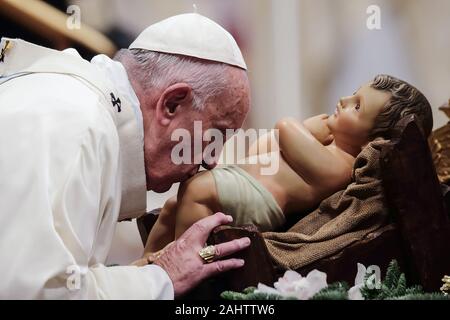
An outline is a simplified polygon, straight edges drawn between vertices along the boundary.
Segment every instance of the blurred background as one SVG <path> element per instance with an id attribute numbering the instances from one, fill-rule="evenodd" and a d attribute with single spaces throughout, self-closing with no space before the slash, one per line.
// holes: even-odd
<path id="1" fill-rule="evenodd" d="M 244 126 L 248 128 L 271 128 L 278 117 L 291 116 L 302 119 L 320 113 L 332 113 L 339 98 L 351 94 L 361 85 L 380 73 L 391 74 L 409 82 L 419 88 L 429 100 L 433 108 L 435 129 L 447 123 L 447 117 L 437 109 L 450 98 L 450 1 L 446 0 L 162 0 L 76 0 L 68 1 L 0 0 L 0 36 L 16 37 L 58 49 L 74 46 L 87 60 L 98 53 L 113 55 L 117 48 L 128 46 L 139 33 L 149 25 L 170 16 L 194 11 L 194 3 L 198 12 L 218 22 L 235 37 L 247 62 L 252 89 L 252 109 Z M 143 248 L 134 222 L 123 222 L 118 225 L 109 263 L 127 263 L 139 256 Z M 160 207 L 168 196 L 176 194 L 177 185 L 164 195 L 148 194 L 148 209 Z M 368 19 L 373 22 L 373 11 L 367 12 L 370 5 L 376 5 L 380 10 L 380 28 L 371 30 L 367 25 Z M 82 24 L 78 26 L 73 19 L 79 17 Z"/>

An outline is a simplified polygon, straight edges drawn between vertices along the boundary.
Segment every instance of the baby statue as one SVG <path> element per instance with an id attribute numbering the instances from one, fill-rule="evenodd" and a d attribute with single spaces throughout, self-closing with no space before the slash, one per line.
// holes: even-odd
<path id="1" fill-rule="evenodd" d="M 251 164 L 219 166 L 209 171 L 204 171 L 192 177 L 181 185 L 177 196 L 168 200 L 162 209 L 158 219 L 149 236 L 145 250 L 147 254 L 156 252 L 178 237 L 195 222 L 206 216 L 219 211 L 234 216 L 234 225 L 253 224 L 261 231 L 273 231 L 283 226 L 289 215 L 314 209 L 324 199 L 347 186 L 351 181 L 352 170 L 356 157 L 368 143 L 379 137 L 386 139 L 390 138 L 391 130 L 401 118 L 412 114 L 416 116 L 422 128 L 424 135 L 428 136 L 432 129 L 432 116 L 430 104 L 422 93 L 408 83 L 388 75 L 377 75 L 373 81 L 360 87 L 352 96 L 340 98 L 333 115 L 319 115 L 306 120 L 302 123 L 290 118 L 277 121 L 275 133 L 261 137 L 249 150 L 249 156 L 254 156 L 263 150 L 268 153 L 280 155 L 279 171 L 272 175 L 261 175 L 259 164 Z M 277 150 L 267 150 L 268 140 L 278 138 Z"/>

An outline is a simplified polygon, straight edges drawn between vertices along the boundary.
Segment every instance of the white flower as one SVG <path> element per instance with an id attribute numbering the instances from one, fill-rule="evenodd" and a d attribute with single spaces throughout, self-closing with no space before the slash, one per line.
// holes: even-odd
<path id="1" fill-rule="evenodd" d="M 278 294 L 284 297 L 293 297 L 302 300 L 306 300 L 312 297 L 322 289 L 327 287 L 326 274 L 317 270 L 310 271 L 306 277 L 302 277 L 299 273 L 289 270 L 285 272 L 284 276 L 274 283 L 275 289 L 259 283 L 255 292 L 258 292 L 272 294 Z"/>

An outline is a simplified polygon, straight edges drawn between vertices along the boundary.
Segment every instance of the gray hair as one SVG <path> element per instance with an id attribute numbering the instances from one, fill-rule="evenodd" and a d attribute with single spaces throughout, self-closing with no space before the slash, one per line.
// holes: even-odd
<path id="1" fill-rule="evenodd" d="M 192 106 L 196 109 L 201 111 L 207 102 L 216 98 L 223 94 L 230 86 L 226 71 L 228 65 L 223 63 L 210 61 L 182 55 L 170 54 L 140 49 L 121 49 L 113 59 L 121 61 L 124 55 L 130 56 L 135 62 L 139 66 L 137 72 L 144 89 L 152 87 L 161 89 L 176 83 L 181 82 L 187 83 L 191 86 L 193 94 Z"/>

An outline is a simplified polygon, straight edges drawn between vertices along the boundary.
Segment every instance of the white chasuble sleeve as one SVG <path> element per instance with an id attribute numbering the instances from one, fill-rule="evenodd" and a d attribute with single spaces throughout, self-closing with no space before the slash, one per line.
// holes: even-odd
<path id="1" fill-rule="evenodd" d="M 97 93 L 75 78 L 63 75 L 49 74 L 36 74 L 18 78 L 0 85 L 0 262 L 0 299 L 99 299 L 103 298 L 122 299 L 173 299 L 172 284 L 165 271 L 155 266 L 138 268 L 133 266 L 109 267 L 102 265 L 108 254 L 120 206 L 120 167 L 119 142 L 114 122 Z"/>

